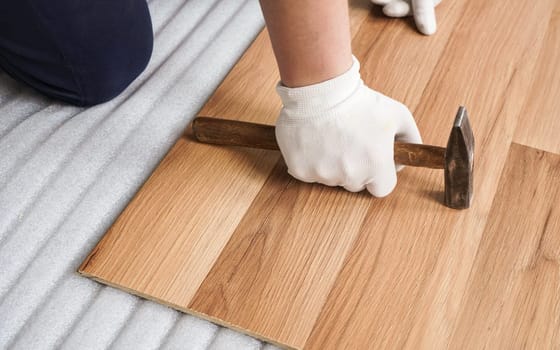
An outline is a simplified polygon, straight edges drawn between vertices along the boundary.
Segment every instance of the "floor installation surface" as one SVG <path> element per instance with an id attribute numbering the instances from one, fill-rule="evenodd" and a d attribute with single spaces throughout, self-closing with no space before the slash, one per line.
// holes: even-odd
<path id="1" fill-rule="evenodd" d="M 558 117 L 555 113 L 559 98 L 555 58 L 559 58 L 560 1 L 459 0 L 443 2 L 438 8 L 439 29 L 435 37 L 418 36 L 409 22 L 384 19 L 364 1 L 351 1 L 351 19 L 354 53 L 362 63 L 362 75 L 367 84 L 407 104 L 414 113 L 425 142 L 444 146 L 458 105 L 467 105 L 476 140 L 474 202 L 469 210 L 457 211 L 442 206 L 443 173 L 436 170 L 408 168 L 399 173 L 399 184 L 392 196 L 377 200 L 364 193 L 348 193 L 340 189 L 301 183 L 288 176 L 279 152 L 205 145 L 194 142 L 186 131 L 82 265 L 79 272 L 97 280 L 220 323 L 289 348 L 323 349 L 336 348 L 519 348 L 530 344 L 538 348 L 559 347 L 560 288 L 558 260 L 560 253 L 560 209 L 560 149 Z M 262 32 L 203 108 L 199 114 L 273 124 L 281 104 L 273 89 L 278 77 L 266 31 Z"/>

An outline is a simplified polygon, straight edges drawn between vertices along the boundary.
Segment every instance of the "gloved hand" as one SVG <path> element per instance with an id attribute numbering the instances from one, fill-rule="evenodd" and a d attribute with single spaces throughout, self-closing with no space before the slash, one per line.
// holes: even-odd
<path id="1" fill-rule="evenodd" d="M 430 35 L 435 33 L 437 28 L 435 12 L 435 8 L 442 0 L 371 0 L 372 3 L 383 6 L 383 12 L 386 16 L 393 17 L 404 17 L 414 15 L 416 26 L 420 32 L 426 35 Z"/>
<path id="2" fill-rule="evenodd" d="M 373 196 L 380 197 L 388 195 L 394 188 L 397 181 L 396 172 L 397 168 L 394 162 L 394 143 L 395 137 L 401 142 L 422 143 L 421 138 L 414 119 L 406 106 L 365 86 L 359 74 L 359 62 L 353 56 L 353 65 L 348 71 L 339 76 L 325 82 L 298 88 L 289 88 L 278 84 L 277 90 L 284 104 L 276 123 L 276 138 L 291 175 L 300 180 L 307 182 L 317 182 L 331 186 L 342 186 L 349 191 L 356 192 L 366 188 Z"/>

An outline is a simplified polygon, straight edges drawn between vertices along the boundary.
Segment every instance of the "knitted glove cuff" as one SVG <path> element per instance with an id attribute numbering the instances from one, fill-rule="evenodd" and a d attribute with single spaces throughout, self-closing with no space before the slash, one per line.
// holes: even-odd
<path id="1" fill-rule="evenodd" d="M 284 87 L 279 81 L 276 89 L 282 101 L 285 110 L 291 117 L 302 118 L 315 116 L 319 113 L 323 113 L 330 110 L 354 94 L 357 89 L 363 84 L 359 71 L 360 65 L 358 60 L 352 55 L 353 64 L 350 69 L 344 73 L 336 77 L 323 82 L 307 86 L 295 88 Z"/>

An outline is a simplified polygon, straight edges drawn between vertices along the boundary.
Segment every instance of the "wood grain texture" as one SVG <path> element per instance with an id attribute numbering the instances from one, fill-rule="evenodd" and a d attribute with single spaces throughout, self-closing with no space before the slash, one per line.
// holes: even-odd
<path id="1" fill-rule="evenodd" d="M 128 206 L 81 267 L 82 273 L 102 276 L 116 285 L 128 286 L 147 295 L 157 295 L 161 300 L 180 305 L 188 303 L 206 275 L 245 212 L 260 189 L 277 156 L 261 154 L 262 150 L 233 150 L 197 147 L 196 151 L 189 149 L 189 143 L 182 138 L 175 145 L 133 200 L 133 205 Z M 204 186 L 209 174 L 221 174 L 214 178 L 212 187 Z M 235 176 L 235 172 L 242 172 L 245 176 Z"/>
<path id="2" fill-rule="evenodd" d="M 516 126 L 527 122 L 528 89 L 544 65 L 541 52 L 549 52 L 555 40 L 550 39 L 556 20 L 550 19 L 558 0 L 537 1 L 475 0 L 444 1 L 438 8 L 439 30 L 435 36 L 425 37 L 416 33 L 411 22 L 383 18 L 377 9 L 368 15 L 368 1 L 351 1 L 354 52 L 361 62 L 365 83 L 407 104 L 414 113 L 426 143 L 445 145 L 457 106 L 466 104 L 477 141 L 475 195 L 472 209 L 460 212 L 442 206 L 443 171 L 407 168 L 399 174 L 399 185 L 391 196 L 377 200 L 364 193 L 349 193 L 340 189 L 301 183 L 289 177 L 278 152 L 195 144 L 188 135 L 180 139 L 79 269 L 81 274 L 289 348 L 324 349 L 405 348 L 438 349 L 502 344 L 511 324 L 525 329 L 509 344 L 558 345 L 558 331 L 557 234 L 558 209 L 551 211 L 547 232 L 539 249 L 534 248 L 537 232 L 522 236 L 526 223 L 544 226 L 543 217 L 559 195 L 544 192 L 544 181 L 557 190 L 557 157 L 515 145 L 509 151 Z M 262 32 L 203 108 L 201 115 L 272 124 L 281 105 L 273 89 L 278 76 L 266 32 Z M 512 243 L 503 232 L 491 233 L 510 215 L 527 212 L 529 207 L 538 210 L 517 226 Z M 531 244 L 538 268 L 526 276 L 516 272 L 524 258 L 515 257 L 524 241 Z M 502 304 L 509 308 L 494 317 L 496 328 L 489 328 L 483 313 L 498 310 Z M 519 198 L 510 207 L 496 204 L 500 198 Z M 482 289 L 496 286 L 516 289 L 485 293 Z M 530 291 L 528 281 L 536 281 L 544 291 Z M 521 182 L 537 192 L 516 188 Z M 465 339 L 477 336 L 479 329 L 485 339 Z M 529 193 L 543 193 L 542 197 L 530 197 Z M 551 309 L 549 318 L 540 310 Z M 495 271 L 487 263 L 497 262 Z M 486 280 L 490 273 L 495 281 Z"/>
<path id="3" fill-rule="evenodd" d="M 560 156 L 513 143 L 499 186 L 468 283 L 457 325 L 450 342 L 450 348 L 464 349 L 556 349 L 560 347 L 560 165 Z"/>
<path id="4" fill-rule="evenodd" d="M 540 54 L 537 72 L 534 76 L 530 92 L 523 110 L 523 116 L 516 130 L 514 140 L 519 143 L 560 154 L 560 73 L 558 67 L 560 60 L 560 1 L 557 1 L 546 36 L 544 48 Z"/>
<path id="5" fill-rule="evenodd" d="M 345 257 L 366 214 L 371 198 L 363 193 L 347 193 L 340 189 L 302 183 L 291 179 L 284 166 L 279 165 L 253 204 L 190 304 L 188 309 L 193 309 L 220 319 L 225 319 L 245 329 L 250 329 L 259 334 L 264 334 L 280 343 L 299 348 L 303 346 L 325 301 Z"/>
<path id="6" fill-rule="evenodd" d="M 425 201 L 426 193 L 437 191 L 440 174 L 411 169 L 401 176 L 398 190 L 383 203 L 375 201 L 366 216 L 362 231 L 353 247 L 307 344 L 308 348 L 357 348 L 366 343 L 372 348 L 447 348 L 460 304 L 497 185 L 497 180 L 505 162 L 512 135 L 531 79 L 553 1 L 535 3 L 527 1 L 509 2 L 475 0 L 468 3 L 426 88 L 415 114 L 425 139 L 430 140 L 443 133 L 445 120 L 440 116 L 451 115 L 458 104 L 469 106 L 470 117 L 477 140 L 475 195 L 472 208 L 458 213 L 440 208 L 437 202 Z M 527 26 L 517 26 L 521 17 Z M 397 208 L 390 213 L 385 212 L 387 207 Z M 357 271 L 368 278 L 356 278 Z"/>

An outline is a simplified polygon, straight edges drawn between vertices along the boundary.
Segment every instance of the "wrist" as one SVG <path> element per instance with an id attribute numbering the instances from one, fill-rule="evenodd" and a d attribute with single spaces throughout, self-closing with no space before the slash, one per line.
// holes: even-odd
<path id="1" fill-rule="evenodd" d="M 336 77 L 319 83 L 301 87 L 294 88 L 286 87 L 279 82 L 276 89 L 282 101 L 284 110 L 287 114 L 294 118 L 304 118 L 308 115 L 313 115 L 330 110 L 354 94 L 357 89 L 363 85 L 359 72 L 360 64 L 356 58 L 352 55 L 352 66 L 347 71 Z"/>

